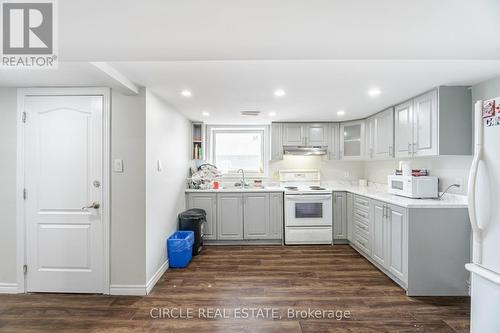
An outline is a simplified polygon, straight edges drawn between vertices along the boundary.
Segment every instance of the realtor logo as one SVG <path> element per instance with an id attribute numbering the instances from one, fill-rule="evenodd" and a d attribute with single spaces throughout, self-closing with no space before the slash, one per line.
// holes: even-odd
<path id="1" fill-rule="evenodd" d="M 2 31 L 2 59 L 1 63 L 2 67 L 15 68 L 55 68 L 57 57 L 55 53 L 55 17 L 54 12 L 55 0 L 23 2 L 11 0 L 5 0 L 1 3 Z"/>

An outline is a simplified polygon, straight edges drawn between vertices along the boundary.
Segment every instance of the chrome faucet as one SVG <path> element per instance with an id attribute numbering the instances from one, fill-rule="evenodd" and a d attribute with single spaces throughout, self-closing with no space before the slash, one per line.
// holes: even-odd
<path id="1" fill-rule="evenodd" d="M 238 174 L 241 170 L 242 175 L 242 179 L 241 179 L 240 183 L 236 183 L 235 186 L 241 186 L 243 188 L 247 187 L 248 185 L 245 180 L 245 173 L 243 169 L 241 169 L 237 170 L 237 172 Z"/>

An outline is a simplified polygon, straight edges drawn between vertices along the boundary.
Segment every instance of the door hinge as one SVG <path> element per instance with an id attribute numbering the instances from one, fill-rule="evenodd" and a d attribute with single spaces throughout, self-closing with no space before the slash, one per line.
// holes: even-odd
<path id="1" fill-rule="evenodd" d="M 23 199 L 26 200 L 27 198 L 27 190 L 25 189 L 23 189 Z"/>
<path id="2" fill-rule="evenodd" d="M 28 266 L 27 265 L 23 265 L 23 272 L 26 276 L 28 270 Z"/>
<path id="3" fill-rule="evenodd" d="M 22 122 L 25 123 L 26 123 L 27 119 L 27 114 L 28 113 L 24 112 L 22 114 Z"/>

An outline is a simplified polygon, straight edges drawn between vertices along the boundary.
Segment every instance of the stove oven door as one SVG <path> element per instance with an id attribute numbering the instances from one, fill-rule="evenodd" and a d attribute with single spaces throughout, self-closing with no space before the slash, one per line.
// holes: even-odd
<path id="1" fill-rule="evenodd" d="M 305 227 L 326 226 L 332 226 L 332 194 L 287 194 L 285 197 L 285 226 L 301 226 Z"/>

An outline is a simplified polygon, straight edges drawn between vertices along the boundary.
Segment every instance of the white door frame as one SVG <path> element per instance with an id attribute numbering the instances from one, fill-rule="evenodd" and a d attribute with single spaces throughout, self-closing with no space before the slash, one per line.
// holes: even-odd
<path id="1" fill-rule="evenodd" d="M 110 183 L 110 161 L 111 157 L 110 152 L 111 119 L 110 110 L 110 89 L 103 87 L 78 87 L 74 88 L 18 88 L 17 109 L 17 177 L 16 181 L 17 185 L 16 193 L 17 197 L 16 202 L 16 238 L 17 244 L 16 253 L 17 293 L 26 293 L 26 280 L 24 272 L 24 266 L 27 262 L 26 253 L 26 233 L 25 204 L 23 196 L 25 185 L 25 128 L 23 124 L 24 101 L 26 96 L 103 96 L 103 180 L 102 178 L 103 189 L 102 221 L 103 227 L 103 258 L 104 286 L 102 292 L 104 294 L 110 294 Z"/>

